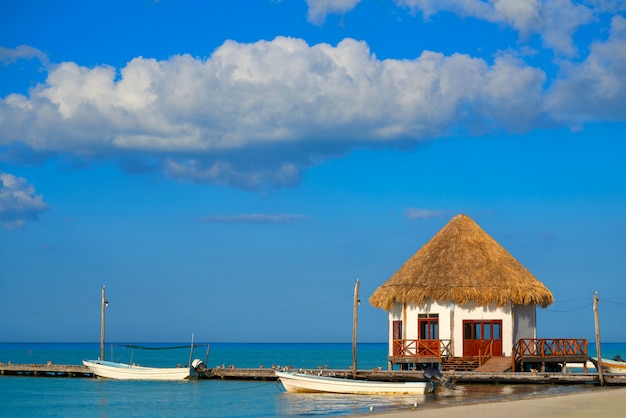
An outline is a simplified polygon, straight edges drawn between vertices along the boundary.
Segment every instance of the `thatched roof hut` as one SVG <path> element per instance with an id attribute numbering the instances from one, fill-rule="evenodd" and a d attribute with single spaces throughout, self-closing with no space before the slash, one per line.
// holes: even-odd
<path id="1" fill-rule="evenodd" d="M 554 302 L 552 293 L 507 251 L 473 221 L 468 216 L 460 214 L 455 217 L 420 249 L 386 282 L 373 293 L 369 300 L 371 305 L 389 311 L 395 302 L 410 304 L 421 305 L 430 300 L 441 303 L 453 301 L 457 304 L 474 303 L 480 306 L 486 306 L 493 303 L 500 307 L 510 302 L 514 304 L 527 305 L 538 304 L 545 308 Z"/>

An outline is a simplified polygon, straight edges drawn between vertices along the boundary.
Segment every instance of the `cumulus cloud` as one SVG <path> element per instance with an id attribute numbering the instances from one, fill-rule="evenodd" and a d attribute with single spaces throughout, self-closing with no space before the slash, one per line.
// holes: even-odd
<path id="1" fill-rule="evenodd" d="M 620 16 L 613 17 L 609 39 L 604 42 L 597 42 L 592 45 L 588 57 L 580 64 L 571 63 L 563 65 L 563 76 L 554 82 L 546 100 L 546 108 L 554 117 L 580 127 L 582 121 L 599 119 L 603 120 L 618 121 L 626 121 L 626 19 Z"/>
<path id="2" fill-rule="evenodd" d="M 328 14 L 344 14 L 353 9 L 361 0 L 306 0 L 308 7 L 308 20 L 313 23 L 318 25 L 324 23 L 325 19 Z"/>
<path id="3" fill-rule="evenodd" d="M 232 215 L 216 215 L 203 217 L 201 221 L 213 223 L 227 223 L 250 224 L 289 224 L 306 219 L 305 215 L 284 214 L 272 215 L 253 213 L 254 214 Z"/>
<path id="4" fill-rule="evenodd" d="M 586 0 L 585 2 L 593 7 L 593 9 L 600 11 L 598 12 L 618 13 L 626 10 L 626 0 Z"/>
<path id="5" fill-rule="evenodd" d="M 225 42 L 207 59 L 180 55 L 164 60 L 137 57 L 120 69 L 109 66 L 85 67 L 71 61 L 48 66 L 47 81 L 31 89 L 27 95 L 12 94 L 0 99 L 0 160 L 40 159 L 59 154 L 79 162 L 99 158 L 117 159 L 128 172 L 158 171 L 175 179 L 252 189 L 296 186 L 308 167 L 362 147 L 400 146 L 450 135 L 527 131 L 555 123 L 575 127 L 591 121 L 624 120 L 626 71 L 625 18 L 614 16 L 609 38 L 591 45 L 589 54 L 583 61 L 560 61 L 561 75 L 554 81 L 548 80 L 545 72 L 506 52 L 488 60 L 461 54 L 446 55 L 428 50 L 411 59 L 378 59 L 365 42 L 347 38 L 336 45 L 323 44 L 310 45 L 301 39 L 283 37 L 251 43 Z M 431 13 L 445 7 L 463 7 L 464 13 L 485 16 L 514 16 L 519 27 L 532 28 L 548 7 L 543 2 L 467 1 L 459 3 L 451 0 L 434 3 L 424 0 L 402 0 Z M 13 56 L 34 54 L 35 49 L 15 49 Z M 513 13 L 514 7 L 527 9 Z"/>
<path id="6" fill-rule="evenodd" d="M 425 140 L 460 131 L 478 133 L 490 130 L 524 131 L 532 127 L 538 117 L 545 74 L 509 56 L 501 56 L 491 65 L 483 60 L 460 54 L 448 55 L 426 51 L 413 60 L 378 60 L 364 42 L 346 39 L 335 46 L 320 44 L 311 46 L 300 39 L 279 37 L 273 40 L 246 44 L 227 41 L 205 60 L 183 55 L 160 61 L 141 57 L 134 59 L 119 71 L 109 65 L 89 68 L 68 61 L 51 67 L 46 83 L 31 89 L 29 96 L 12 94 L 0 100 L 0 145 L 6 149 L 23 148 L 37 153 L 61 153 L 83 158 L 117 156 L 132 170 L 157 169 L 177 178 L 251 188 L 289 186 L 299 182 L 302 169 L 360 146 Z"/>
<path id="7" fill-rule="evenodd" d="M 622 0 L 611 1 L 607 0 L 395 0 L 396 5 L 408 8 L 414 12 L 421 13 L 426 20 L 440 12 L 450 12 L 464 18 L 469 17 L 510 27 L 518 32 L 523 40 L 535 35 L 540 36 L 545 47 L 553 50 L 558 54 L 566 56 L 575 56 L 579 53 L 574 45 L 573 36 L 581 26 L 595 22 L 601 13 L 620 13 L 626 11 L 626 1 Z M 344 14 L 356 8 L 362 0 L 307 0 L 309 21 L 320 25 L 329 13 Z"/>
<path id="8" fill-rule="evenodd" d="M 36 219 L 44 211 L 48 208 L 41 195 L 36 195 L 34 187 L 27 183 L 26 179 L 5 173 L 0 173 L 0 224 L 5 228 L 11 229 L 23 227 L 27 221 Z"/>

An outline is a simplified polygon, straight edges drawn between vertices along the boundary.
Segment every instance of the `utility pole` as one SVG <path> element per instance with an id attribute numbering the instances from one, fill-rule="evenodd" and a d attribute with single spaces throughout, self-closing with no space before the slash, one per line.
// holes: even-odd
<path id="1" fill-rule="evenodd" d="M 105 287 L 103 284 L 101 292 L 102 297 L 101 300 L 101 327 L 100 350 L 100 360 L 104 360 L 104 352 L 105 330 L 105 307 L 109 305 L 105 298 Z"/>
<path id="2" fill-rule="evenodd" d="M 354 291 L 353 316 L 353 325 L 352 348 L 353 361 L 352 370 L 353 378 L 356 378 L 357 370 L 357 325 L 358 309 L 358 305 L 360 302 L 358 297 L 359 285 L 359 281 L 357 278 Z"/>
<path id="3" fill-rule="evenodd" d="M 594 300 L 593 306 L 595 325 L 596 346 L 597 350 L 597 362 L 598 376 L 600 385 L 604 385 L 604 381 L 602 369 L 601 343 L 599 322 L 598 309 L 599 300 L 597 295 L 597 291 L 596 291 L 593 298 Z"/>

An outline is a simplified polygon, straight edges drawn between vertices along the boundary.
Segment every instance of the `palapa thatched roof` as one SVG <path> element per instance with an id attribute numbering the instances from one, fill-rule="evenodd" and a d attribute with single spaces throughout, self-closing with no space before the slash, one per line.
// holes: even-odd
<path id="1" fill-rule="evenodd" d="M 422 305 L 430 299 L 443 304 L 453 301 L 457 304 L 473 302 L 481 306 L 486 306 L 492 303 L 502 307 L 508 302 L 525 305 L 538 304 L 545 308 L 554 302 L 552 293 L 507 251 L 473 221 L 468 216 L 460 214 L 456 216 L 420 249 L 386 282 L 373 293 L 369 300 L 371 305 L 389 311 L 395 302 Z"/>

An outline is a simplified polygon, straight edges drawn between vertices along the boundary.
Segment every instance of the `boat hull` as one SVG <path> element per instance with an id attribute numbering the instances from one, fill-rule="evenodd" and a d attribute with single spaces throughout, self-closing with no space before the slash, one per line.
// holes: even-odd
<path id="1" fill-rule="evenodd" d="M 301 373 L 285 372 L 278 372 L 277 370 L 276 375 L 287 392 L 302 393 L 327 393 L 350 394 L 377 395 L 394 395 L 417 394 L 424 394 L 432 392 L 433 385 L 427 382 L 389 382 L 358 380 L 310 375 Z"/>
<path id="2" fill-rule="evenodd" d="M 626 362 L 622 361 L 618 361 L 605 359 L 602 359 L 602 366 L 603 370 L 609 373 L 626 373 Z M 597 365 L 597 358 L 591 357 L 591 358 Z"/>
<path id="3" fill-rule="evenodd" d="M 146 367 L 135 365 L 97 360 L 83 360 L 83 364 L 89 368 L 97 377 L 124 380 L 183 380 L 191 377 L 191 369 L 188 367 L 166 368 L 160 368 Z"/>

